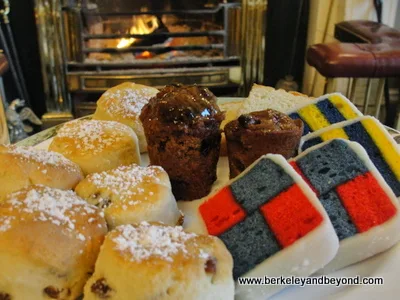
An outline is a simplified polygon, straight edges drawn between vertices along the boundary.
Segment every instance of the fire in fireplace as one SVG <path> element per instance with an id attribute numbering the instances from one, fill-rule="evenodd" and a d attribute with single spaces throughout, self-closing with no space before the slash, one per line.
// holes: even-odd
<path id="1" fill-rule="evenodd" d="M 159 87 L 175 82 L 190 84 L 195 83 L 214 88 L 237 90 L 239 81 L 231 80 L 233 74 L 240 78 L 239 48 L 240 44 L 240 3 L 228 3 L 199 0 L 192 7 L 187 4 L 185 8 L 175 8 L 168 2 L 160 9 L 155 9 L 150 6 L 139 6 L 132 10 L 107 9 L 102 6 L 100 0 L 80 5 L 71 0 L 61 7 L 64 59 L 67 83 L 67 94 L 71 97 L 75 118 L 90 113 L 95 109 L 95 101 L 106 89 L 125 81 L 129 81 Z"/>
<path id="2" fill-rule="evenodd" d="M 129 34 L 136 35 L 141 35 L 150 34 L 154 32 L 159 28 L 160 24 L 157 17 L 153 15 L 144 15 L 140 16 L 132 16 L 132 22 L 133 24 L 129 30 Z M 123 38 L 118 41 L 118 43 L 116 47 L 120 49 L 125 48 L 130 46 L 136 42 L 140 42 L 140 39 L 134 38 Z M 145 13 L 148 9 L 144 8 L 140 10 Z"/>
<path id="3" fill-rule="evenodd" d="M 138 59 L 154 59 L 169 60 L 179 57 L 185 57 L 194 59 L 199 57 L 223 57 L 222 47 L 216 46 L 223 44 L 223 26 L 209 20 L 184 19 L 171 15 L 165 14 L 160 18 L 155 15 L 147 14 L 147 8 L 141 8 L 142 15 L 104 17 L 100 20 L 96 18 L 88 17 L 88 30 L 90 34 L 86 35 L 88 51 L 88 55 L 84 59 L 85 62 L 94 63 L 99 61 L 116 62 L 120 61 L 129 62 L 133 62 Z M 204 45 L 212 45 L 217 45 L 209 49 Z M 201 47 L 196 50 L 191 50 L 190 47 L 195 48 L 195 46 Z"/>

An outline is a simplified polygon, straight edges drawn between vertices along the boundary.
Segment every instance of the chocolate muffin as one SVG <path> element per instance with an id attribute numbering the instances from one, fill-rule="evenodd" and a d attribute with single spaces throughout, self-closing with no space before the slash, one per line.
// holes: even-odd
<path id="1" fill-rule="evenodd" d="M 284 114 L 268 108 L 267 110 L 240 115 L 239 118 L 228 123 L 224 129 L 227 145 L 230 173 L 230 177 L 234 178 L 261 156 L 270 153 L 283 155 L 287 159 L 296 154 L 296 150 L 303 132 L 303 122 L 297 119 L 295 120 Z"/>
<path id="2" fill-rule="evenodd" d="M 173 194 L 177 200 L 192 200 L 206 196 L 210 191 L 212 185 L 216 178 L 216 168 L 219 156 L 221 135 L 220 124 L 224 117 L 216 102 L 216 97 L 208 89 L 197 86 L 169 85 L 163 89 L 144 106 L 141 112 L 140 119 L 143 125 L 148 146 L 148 152 L 151 164 L 162 166 L 168 174 L 171 181 Z"/>

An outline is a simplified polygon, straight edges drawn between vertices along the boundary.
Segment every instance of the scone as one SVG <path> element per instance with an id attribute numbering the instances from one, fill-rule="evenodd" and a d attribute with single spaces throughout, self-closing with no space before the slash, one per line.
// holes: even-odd
<path id="1" fill-rule="evenodd" d="M 265 154 L 280 154 L 287 159 L 292 157 L 296 154 L 297 150 L 303 130 L 303 122 L 300 120 L 293 120 L 288 116 L 275 110 L 268 109 L 266 110 L 240 115 L 239 118 L 230 122 L 225 126 L 224 130 L 227 142 L 230 175 L 231 179 L 239 174 L 261 156 Z"/>
<path id="2" fill-rule="evenodd" d="M 376 167 L 397 197 L 400 197 L 400 150 L 399 146 L 383 125 L 376 119 L 370 116 L 366 116 L 355 119 L 335 124 L 312 133 L 302 138 L 299 153 L 319 143 L 337 138 L 341 138 L 359 143 L 367 152 L 370 158 Z"/>
<path id="3" fill-rule="evenodd" d="M 66 191 L 35 185 L 9 195 L 5 201 L 0 204 L 0 291 L 1 299 L 28 299 L 32 300 L 43 299 L 75 299 L 82 293 L 85 282 L 93 271 L 95 262 L 107 230 L 105 221 L 100 210 L 81 199 L 72 191 Z"/>
<path id="4" fill-rule="evenodd" d="M 163 166 L 170 178 L 173 192 L 177 200 L 192 200 L 202 198 L 210 192 L 212 184 L 216 179 L 216 168 L 219 157 L 221 134 L 219 127 L 224 116 L 216 103 L 216 97 L 206 88 L 195 86 L 172 85 L 164 88 L 143 107 L 140 117 L 143 124 L 148 145 L 148 152 L 151 164 Z"/>
<path id="5" fill-rule="evenodd" d="M 308 183 L 316 193 L 321 203 L 327 212 L 338 236 L 340 243 L 339 251 L 335 258 L 321 272 L 328 273 L 358 262 L 390 248 L 400 240 L 400 219 L 398 199 L 372 163 L 363 147 L 357 143 L 339 139 L 334 139 L 308 149 L 290 163 Z"/>
<path id="6" fill-rule="evenodd" d="M 82 181 L 78 185 L 75 190 L 77 194 L 92 204 L 104 209 L 105 217 L 110 228 L 113 228 L 119 225 L 138 223 L 142 221 L 157 221 L 169 225 L 182 225 L 183 219 L 181 214 L 177 207 L 176 201 L 172 193 L 169 178 L 167 174 L 161 167 L 157 166 L 141 167 L 134 164 L 129 166 L 122 166 L 105 172 L 90 174 Z"/>
<path id="7" fill-rule="evenodd" d="M 232 277 L 232 258 L 225 246 L 218 238 L 190 233 L 185 233 L 181 227 L 171 227 L 143 222 L 137 225 L 121 225 L 107 235 L 97 260 L 94 273 L 85 286 L 84 293 L 84 300 L 98 299 L 123 300 L 131 299 L 140 300 L 156 299 L 161 300 L 189 299 L 194 300 L 221 300 L 234 298 L 234 283 Z"/>
<path id="8" fill-rule="evenodd" d="M 235 279 L 242 277 L 260 277 L 267 276 L 272 277 L 309 276 L 326 265 L 335 257 L 338 247 L 338 239 L 327 214 L 316 196 L 306 183 L 296 172 L 281 155 L 269 154 L 262 157 L 251 165 L 242 173 L 219 190 L 211 195 L 199 207 L 199 216 L 204 224 L 206 233 L 219 237 L 224 242 L 234 259 L 233 275 Z M 238 284 L 236 286 L 236 299 L 266 299 L 286 286 L 283 285 L 268 285 L 250 286 Z"/>
<path id="9" fill-rule="evenodd" d="M 155 88 L 130 82 L 125 82 L 109 89 L 103 94 L 97 102 L 97 107 L 92 119 L 103 120 L 117 121 L 132 128 L 137 135 L 139 142 L 140 152 L 147 152 L 147 145 L 142 124 L 139 119 L 139 117 L 142 107 L 148 102 L 151 97 L 155 96 L 159 91 Z"/>
<path id="10" fill-rule="evenodd" d="M 49 147 L 50 150 L 60 153 L 80 166 L 85 175 L 92 173 L 106 171 L 117 167 L 121 165 L 129 165 L 133 163 L 140 164 L 140 156 L 137 136 L 133 130 L 124 124 L 112 121 L 86 120 L 76 120 L 64 124 L 52 141 Z"/>
<path id="11" fill-rule="evenodd" d="M 79 181 L 83 179 L 83 174 L 79 166 L 58 153 L 54 152 L 37 149 L 30 147 L 26 147 L 8 146 L 0 145 L 0 201 L 4 199 L 6 195 L 30 185 L 39 184 L 54 188 L 57 188 L 65 190 L 72 189 L 77 185 Z"/>

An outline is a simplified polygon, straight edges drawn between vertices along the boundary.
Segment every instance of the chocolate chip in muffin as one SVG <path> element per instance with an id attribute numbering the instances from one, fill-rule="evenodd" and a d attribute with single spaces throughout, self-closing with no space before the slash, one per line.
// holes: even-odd
<path id="1" fill-rule="evenodd" d="M 214 150 L 216 146 L 217 148 L 217 143 L 221 142 L 219 136 L 212 136 L 210 137 L 205 139 L 201 142 L 200 151 L 203 156 L 207 156 L 211 151 L 213 148 Z"/>
<path id="2" fill-rule="evenodd" d="M 258 118 L 249 114 L 242 114 L 238 119 L 239 123 L 242 127 L 246 128 L 250 125 L 260 124 L 262 122 Z"/>
<path id="3" fill-rule="evenodd" d="M 176 179 L 170 179 L 172 187 L 172 190 L 174 195 L 178 195 L 180 194 L 187 189 L 190 184 L 189 183 L 182 180 Z"/>
<path id="4" fill-rule="evenodd" d="M 10 294 L 2 292 L 0 292 L 0 300 L 10 300 L 12 299 Z"/>
<path id="5" fill-rule="evenodd" d="M 160 141 L 158 145 L 158 151 L 160 152 L 164 152 L 165 150 L 166 145 L 167 141 Z"/>
<path id="6" fill-rule="evenodd" d="M 107 285 L 105 278 L 100 278 L 102 279 L 98 279 L 93 285 L 92 283 L 91 289 L 92 293 L 96 294 L 99 298 L 107 298 L 111 296 L 112 289 Z"/>
<path id="7" fill-rule="evenodd" d="M 208 88 L 202 87 L 196 85 L 186 86 L 178 84 L 179 85 L 169 85 L 164 88 L 143 107 L 141 117 L 143 123 L 144 119 L 155 120 L 159 120 L 165 123 L 193 125 L 201 120 L 214 119 L 219 121 L 222 121 L 224 114 L 220 112 L 218 105 L 216 103 L 216 97 Z"/>

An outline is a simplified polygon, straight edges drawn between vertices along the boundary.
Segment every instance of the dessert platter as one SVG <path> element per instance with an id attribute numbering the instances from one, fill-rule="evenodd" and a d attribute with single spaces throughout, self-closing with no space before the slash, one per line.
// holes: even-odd
<path id="1" fill-rule="evenodd" d="M 124 83 L 105 92 L 98 101 L 95 115 L 56 126 L 13 146 L 0 146 L 0 287 L 0 300 L 24 299 L 198 299 L 346 299 L 376 298 L 395 299 L 400 292 L 397 280 L 400 270 L 400 148 L 393 137 L 399 133 L 385 127 L 375 118 L 364 115 L 339 92 L 315 98 L 255 84 L 248 98 L 216 98 L 208 89 L 197 86 L 170 85 L 160 90 L 133 83 Z M 244 277 L 308 277 L 323 274 L 333 277 L 354 276 L 384 277 L 384 286 L 355 285 L 331 286 L 239 285 L 237 279 Z"/>

